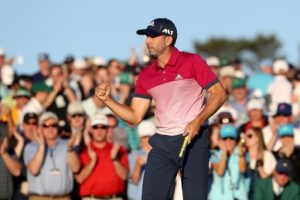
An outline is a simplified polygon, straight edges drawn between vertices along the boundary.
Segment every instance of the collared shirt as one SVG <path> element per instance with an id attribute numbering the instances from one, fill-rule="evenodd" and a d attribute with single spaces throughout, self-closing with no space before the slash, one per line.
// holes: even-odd
<path id="1" fill-rule="evenodd" d="M 127 195 L 129 200 L 138 200 L 142 199 L 142 192 L 143 182 L 145 171 L 146 166 L 143 166 L 141 170 L 140 178 L 138 183 L 137 184 L 133 184 L 129 178 L 128 180 Z M 136 157 L 139 156 L 146 156 L 149 154 L 147 153 L 141 149 L 140 150 L 136 150 L 131 152 L 129 155 L 129 166 L 130 168 L 129 177 L 131 176 L 134 170 L 136 163 Z"/>
<path id="2" fill-rule="evenodd" d="M 103 148 L 99 148 L 95 146 L 92 141 L 91 146 L 97 155 L 97 162 L 93 169 L 91 173 L 84 182 L 80 184 L 80 196 L 107 196 L 121 194 L 125 193 L 125 186 L 124 182 L 118 175 L 114 167 L 113 162 L 110 157 L 110 153 L 113 147 L 113 144 L 107 142 Z M 119 158 L 120 156 L 119 162 L 127 168 L 129 168 L 128 163 L 128 157 L 127 152 L 124 147 L 121 146 L 119 150 Z M 90 158 L 86 147 L 82 152 L 80 156 L 81 163 L 83 168 L 89 164 Z"/>
<path id="3" fill-rule="evenodd" d="M 182 134 L 187 123 L 191 121 L 200 113 L 204 106 L 204 100 L 205 94 L 204 89 L 207 89 L 219 81 L 216 76 L 201 57 L 196 54 L 181 52 L 174 47 L 170 59 L 164 68 L 159 68 L 157 60 L 156 60 L 141 72 L 137 81 L 135 93 L 135 97 L 143 98 L 154 99 L 156 106 L 155 116 L 157 128 L 157 133 L 167 135 L 177 135 Z"/>
<path id="4" fill-rule="evenodd" d="M 272 179 L 273 192 L 278 196 L 283 192 L 284 188 L 278 185 L 274 179 Z"/>
<path id="5" fill-rule="evenodd" d="M 71 170 L 68 164 L 67 151 L 67 140 L 58 139 L 57 144 L 53 147 L 47 147 L 46 150 L 43 165 L 42 163 L 41 169 L 39 174 L 35 176 L 31 174 L 29 170 L 27 169 L 27 174 L 29 186 L 29 193 L 43 195 L 62 195 L 67 194 L 71 192 L 73 188 L 73 175 Z M 38 149 L 38 144 L 35 142 L 31 142 L 25 146 L 24 155 L 24 161 L 26 166 L 28 167 L 29 162 L 33 159 Z"/>
<path id="6" fill-rule="evenodd" d="M 287 103 L 291 103 L 292 88 L 292 84 L 288 81 L 286 77 L 282 75 L 276 75 L 274 79 L 269 85 L 267 91 L 267 93 L 271 95 L 271 100 L 272 106 L 274 106 L 276 107 L 278 103 L 286 102 Z"/>

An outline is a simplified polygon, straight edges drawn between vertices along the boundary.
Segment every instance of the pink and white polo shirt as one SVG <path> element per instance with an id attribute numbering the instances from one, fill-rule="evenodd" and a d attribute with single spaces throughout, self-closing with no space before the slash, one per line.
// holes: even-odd
<path id="1" fill-rule="evenodd" d="M 156 133 L 172 136 L 182 134 L 186 125 L 196 117 L 200 113 L 204 106 L 204 98 L 205 94 L 204 89 L 207 89 L 219 81 L 215 74 L 211 70 L 203 59 L 199 55 L 190 53 L 182 52 L 179 51 L 174 47 L 172 54 L 165 68 L 160 68 L 156 60 L 141 72 L 137 81 L 135 93 L 135 97 L 151 99 L 152 97 L 156 104 L 155 118 L 157 129 Z"/>

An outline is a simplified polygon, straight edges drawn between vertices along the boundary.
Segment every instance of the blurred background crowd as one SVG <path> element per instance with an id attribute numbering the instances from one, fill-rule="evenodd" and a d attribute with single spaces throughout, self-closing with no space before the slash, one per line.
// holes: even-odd
<path id="1" fill-rule="evenodd" d="M 136 81 L 140 72 L 152 59 L 146 55 L 141 59 L 133 52 L 126 62 L 112 58 L 106 62 L 96 57 L 77 58 L 69 55 L 60 63 L 53 63 L 49 54 L 43 53 L 38 54 L 36 74 L 17 74 L 13 66 L 13 60 L 6 57 L 5 49 L 0 48 L 0 101 L 0 199 L 124 199 L 141 200 L 143 175 L 146 167 L 147 154 L 152 149 L 147 140 L 155 133 L 155 122 L 153 117 L 155 112 L 155 102 L 152 103 L 145 118 L 138 127 L 131 127 L 117 117 L 93 95 L 96 86 L 105 81 L 111 83 L 111 94 L 119 103 L 130 105 Z M 243 61 L 238 58 L 232 60 L 210 56 L 205 58 L 207 63 L 218 76 L 229 95 L 227 102 L 209 119 L 210 129 L 210 145 L 211 153 L 208 190 L 210 199 L 300 199 L 300 126 L 300 69 L 283 59 L 261 59 L 260 64 L 251 73 L 243 67 Z M 182 199 L 180 180 L 176 179 L 174 199 Z"/>

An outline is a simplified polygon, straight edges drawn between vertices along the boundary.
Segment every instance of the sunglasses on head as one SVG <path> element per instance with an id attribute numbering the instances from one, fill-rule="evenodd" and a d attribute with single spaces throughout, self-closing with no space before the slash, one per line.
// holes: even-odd
<path id="1" fill-rule="evenodd" d="M 42 127 L 47 128 L 57 128 L 58 126 L 58 124 L 43 124 Z"/>
<path id="2" fill-rule="evenodd" d="M 107 126 L 99 125 L 95 125 L 91 127 L 96 130 L 99 129 L 107 129 L 108 127 Z"/>
<path id="3" fill-rule="evenodd" d="M 72 118 L 79 117 L 83 117 L 83 114 L 77 113 L 75 114 L 74 115 L 73 113 Z"/>

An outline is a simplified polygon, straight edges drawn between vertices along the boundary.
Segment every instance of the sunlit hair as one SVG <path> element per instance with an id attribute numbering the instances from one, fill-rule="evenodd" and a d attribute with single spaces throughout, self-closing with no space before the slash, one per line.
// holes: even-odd
<path id="1" fill-rule="evenodd" d="M 257 127 L 252 127 L 248 129 L 247 132 L 250 130 L 252 130 L 254 133 L 258 138 L 258 149 L 259 155 L 262 159 L 263 157 L 263 153 L 266 149 L 266 146 L 264 142 L 263 136 L 262 129 Z"/>

